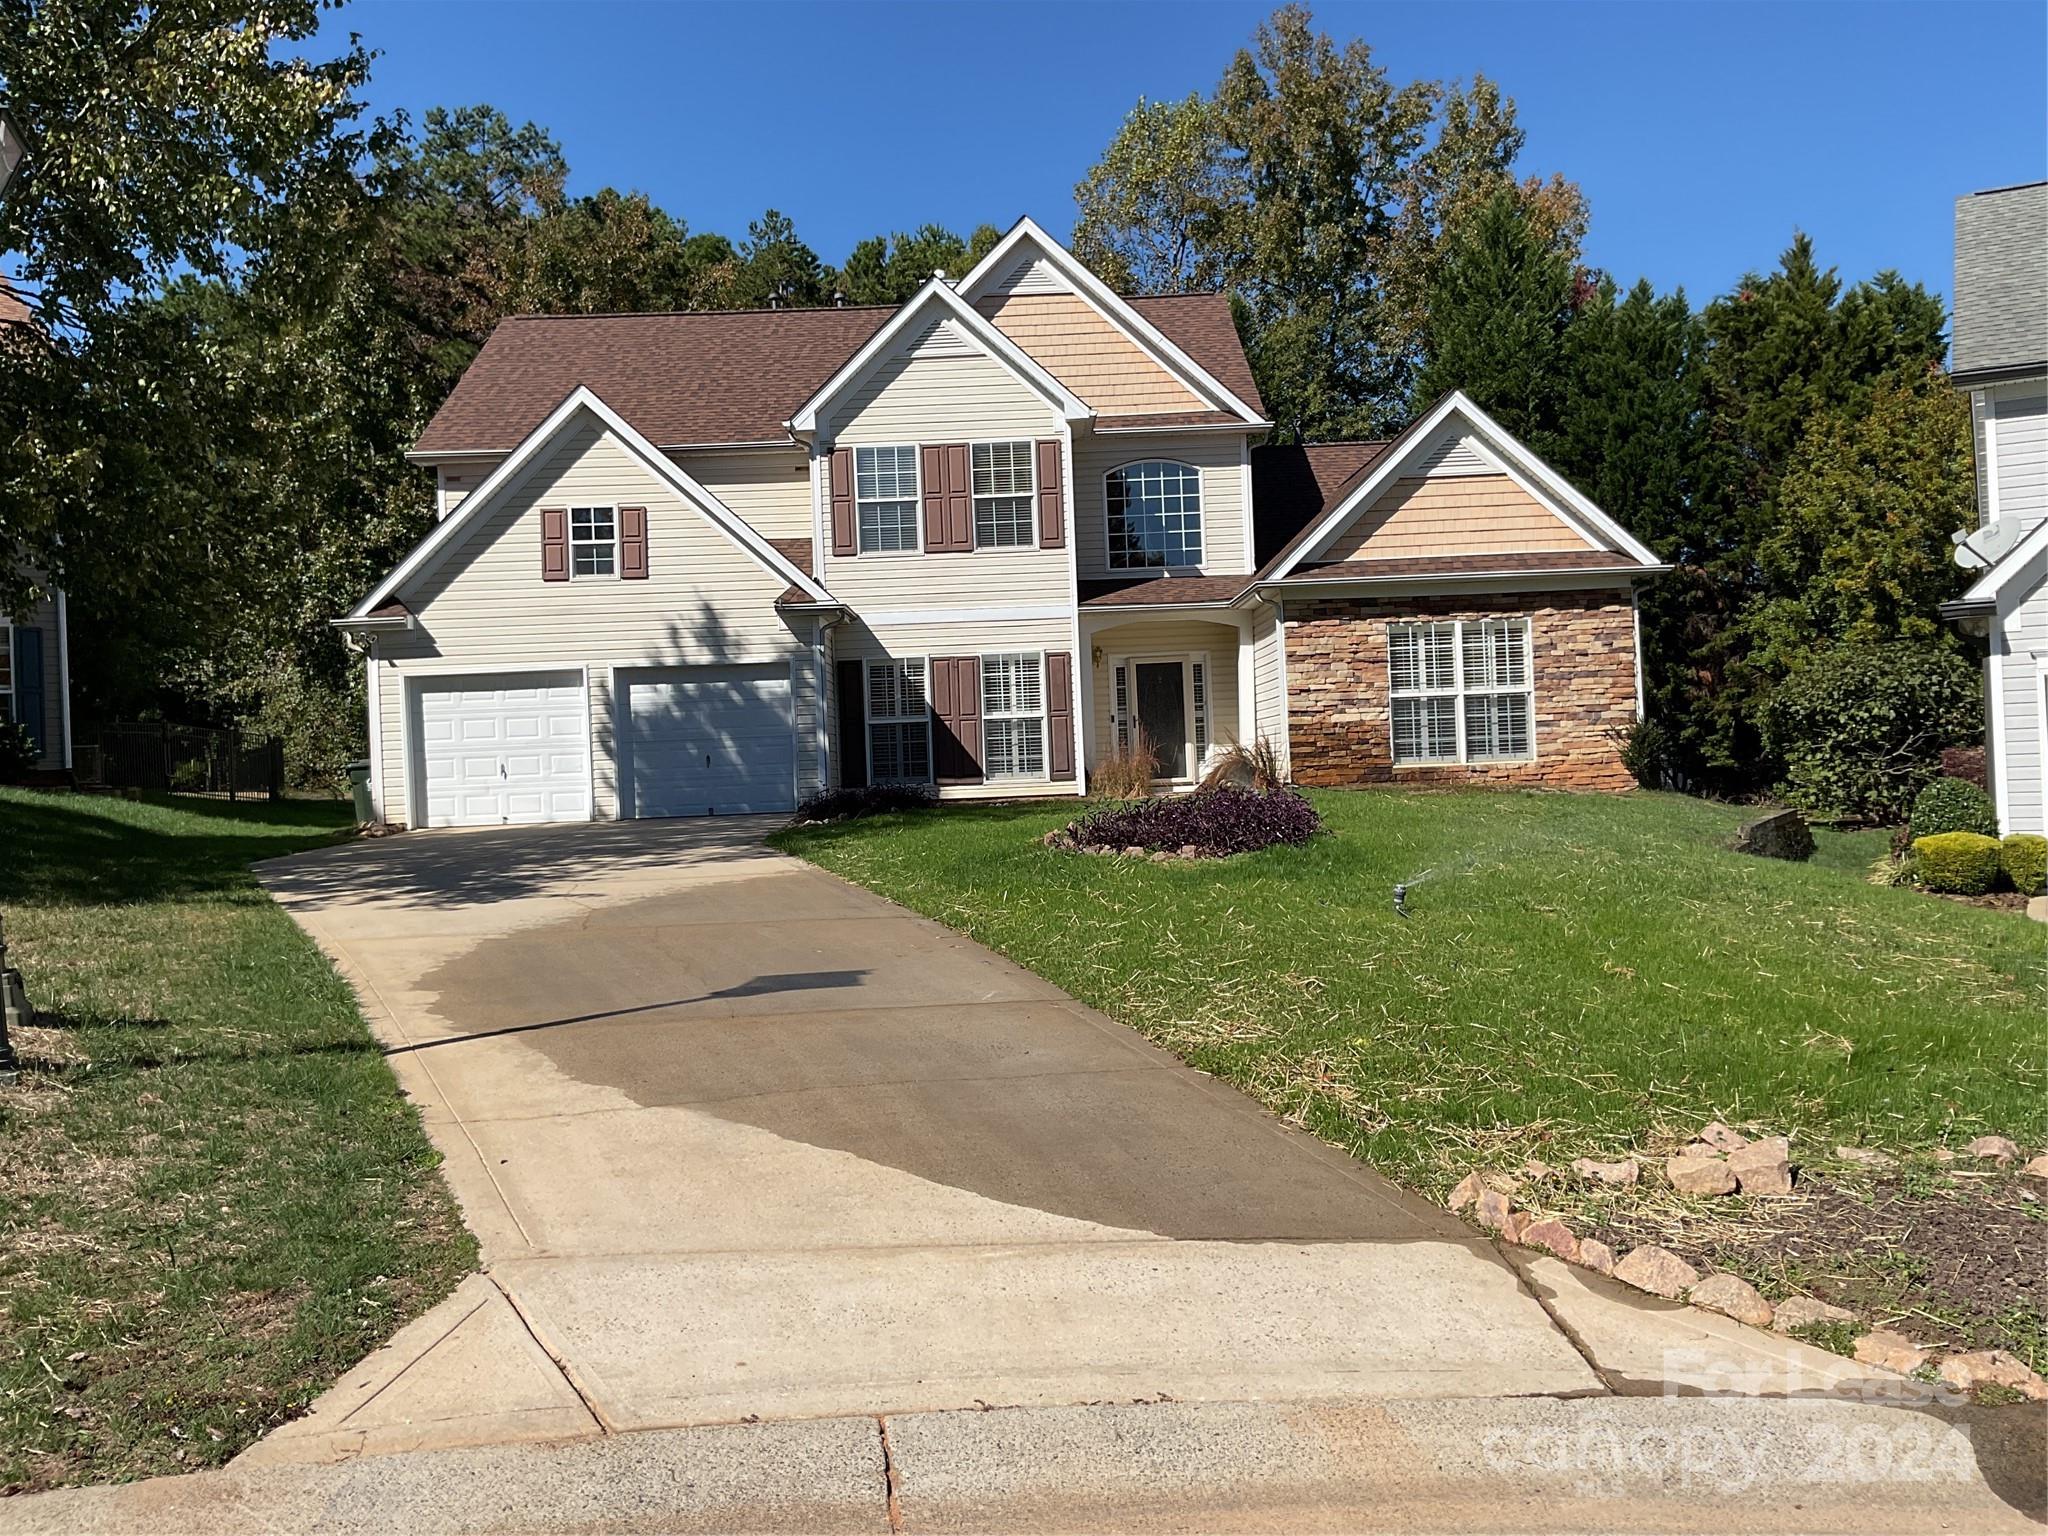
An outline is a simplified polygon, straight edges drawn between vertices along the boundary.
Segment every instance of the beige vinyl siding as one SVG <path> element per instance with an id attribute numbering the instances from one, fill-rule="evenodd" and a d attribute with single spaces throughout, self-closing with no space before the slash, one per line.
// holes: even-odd
<path id="1" fill-rule="evenodd" d="M 502 459 L 467 459 L 437 467 L 440 498 L 440 515 L 445 516 L 452 512 L 496 470 Z"/>
<path id="2" fill-rule="evenodd" d="M 1075 652 L 1075 639 L 1071 623 L 1061 620 L 930 622 L 874 628 L 857 620 L 832 631 L 832 660 L 876 660 L 888 657 L 939 657 L 978 656 L 1011 652 Z M 1077 792 L 1077 781 L 1006 779 L 983 786 L 946 786 L 940 793 L 947 799 L 991 798 Z M 1085 655 L 1075 657 L 1076 668 L 1085 663 Z"/>
<path id="3" fill-rule="evenodd" d="M 617 785 L 611 771 L 613 668 L 774 661 L 797 657 L 795 704 L 799 783 L 814 784 L 817 772 L 815 675 L 809 659 L 813 619 L 783 615 L 773 606 L 786 584 L 682 498 L 587 413 L 565 429 L 519 484 L 487 511 L 433 570 L 398 593 L 418 618 L 415 630 L 378 635 L 377 654 L 390 662 L 381 672 L 385 815 L 408 823 L 405 729 L 404 677 L 471 669 L 480 674 L 532 664 L 588 668 L 597 815 L 617 815 Z M 579 505 L 645 506 L 648 510 L 649 578 L 632 581 L 609 578 L 546 582 L 541 579 L 540 508 Z"/>
<path id="4" fill-rule="evenodd" d="M 42 690 L 44 725 L 44 750 L 36 765 L 39 769 L 58 770 L 63 768 L 65 713 L 66 704 L 62 683 L 62 638 L 60 634 L 58 607 L 53 596 L 39 596 L 10 621 L 0 614 L 0 624 L 40 630 L 42 657 Z M 12 701 L 0 708 L 0 719 L 6 719 Z M 9 648 L 10 676 L 17 662 Z M 20 686 L 17 678 L 11 686 Z"/>
<path id="5" fill-rule="evenodd" d="M 1240 739 L 1238 676 L 1240 632 L 1236 625 L 1174 619 L 1136 621 L 1096 631 L 1089 638 L 1091 652 L 1100 649 L 1104 660 L 1094 674 L 1090 729 L 1090 764 L 1094 764 L 1113 749 L 1114 667 L 1116 657 L 1167 657 L 1208 653 L 1205 681 L 1211 751 Z"/>
<path id="6" fill-rule="evenodd" d="M 1022 293 L 981 299 L 976 307 L 1013 341 L 1091 407 L 1106 414 L 1208 410 L 1209 403 L 1194 394 L 1077 294 Z"/>
<path id="7" fill-rule="evenodd" d="M 1206 575 L 1250 574 L 1247 552 L 1248 487 L 1244 459 L 1245 437 L 1236 433 L 1150 433 L 1101 436 L 1077 431 L 1074 448 L 1075 466 L 1074 498 L 1079 572 L 1083 580 L 1131 574 L 1108 568 L 1105 476 L 1114 467 L 1143 460 L 1160 459 L 1190 464 L 1201 471 L 1204 561 L 1198 569 Z"/>
<path id="8" fill-rule="evenodd" d="M 814 532 L 808 458 L 804 449 L 793 445 L 782 449 L 680 453 L 670 456 L 689 475 L 765 537 L 773 539 L 811 538 Z"/>
<path id="9" fill-rule="evenodd" d="M 1994 498 L 1998 518 L 2027 530 L 2048 517 L 2048 384 L 2033 380 L 1995 388 L 1989 392 L 1990 431 L 1995 457 L 1990 471 L 1995 478 Z"/>
<path id="10" fill-rule="evenodd" d="M 1506 475 L 1445 475 L 1396 480 L 1371 507 L 1363 510 L 1317 561 L 1331 561 L 1437 555 L 1570 551 L 1589 548 L 1588 542 Z"/>
<path id="11" fill-rule="evenodd" d="M 1269 742 L 1285 767 L 1286 761 L 1286 706 L 1283 651 L 1284 633 L 1276 610 L 1270 605 L 1263 605 L 1256 612 L 1253 624 L 1255 688 L 1256 737 Z"/>
<path id="12" fill-rule="evenodd" d="M 2000 691 L 1993 702 L 1998 714 L 1993 728 L 1998 737 L 2004 831 L 2042 833 L 2048 826 L 2048 792 L 2044 792 L 2044 769 L 2048 769 L 2048 746 L 2042 739 L 2044 660 L 2048 655 L 2048 565 L 2037 561 L 2031 587 L 2015 609 L 2000 622 L 1994 643 L 1998 650 Z"/>
<path id="13" fill-rule="evenodd" d="M 1063 424 L 1045 400 L 1003 365 L 980 354 L 970 357 L 921 357 L 884 365 L 863 385 L 835 435 L 837 445 L 919 445 L 1061 438 Z M 1006 548 L 940 553 L 877 553 L 848 557 L 832 556 L 828 539 L 821 578 L 828 591 L 861 613 L 880 613 L 958 608 L 1073 605 L 1072 557 L 1068 549 Z M 828 463 L 819 464 L 821 481 L 829 476 Z"/>

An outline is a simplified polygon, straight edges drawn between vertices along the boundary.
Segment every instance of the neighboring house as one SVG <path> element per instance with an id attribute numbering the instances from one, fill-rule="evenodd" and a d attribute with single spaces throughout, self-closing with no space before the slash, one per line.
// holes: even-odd
<path id="1" fill-rule="evenodd" d="M 0 609 L 0 717 L 22 723 L 38 750 L 37 771 L 48 774 L 66 773 L 72 766 L 71 729 L 69 698 L 67 609 L 63 592 L 52 589 L 32 600 L 25 610 L 10 616 Z M 0 277 L 0 328 L 34 324 L 28 309 Z"/>
<path id="2" fill-rule="evenodd" d="M 962 279 L 935 278 L 902 307 L 509 319 L 498 328 L 410 454 L 437 471 L 441 522 L 342 624 L 367 653 L 373 795 L 391 823 L 437 825 L 786 810 L 820 786 L 932 781 L 944 799 L 1085 793 L 1090 766 L 1144 734 L 1167 786 L 1189 785 L 1226 744 L 1265 739 L 1305 784 L 1399 780 L 1619 788 L 1629 783 L 1613 739 L 1641 710 L 1634 584 L 1659 570 L 1653 556 L 1460 396 L 1447 398 L 1392 442 L 1276 449 L 1224 296 L 1118 297 L 1028 219 Z"/>
<path id="3" fill-rule="evenodd" d="M 1957 563 L 1979 574 L 1962 599 L 1942 606 L 1943 614 L 1986 639 L 1986 766 L 2002 830 L 2044 832 L 2043 764 L 2048 740 L 2048 182 L 1963 196 L 1956 207 L 1956 282 L 1952 353 L 1952 380 L 1970 396 L 1977 465 L 1979 528 L 1957 542 Z"/>

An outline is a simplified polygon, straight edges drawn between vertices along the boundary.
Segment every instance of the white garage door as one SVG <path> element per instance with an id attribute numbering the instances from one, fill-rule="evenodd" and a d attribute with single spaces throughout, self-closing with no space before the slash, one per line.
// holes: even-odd
<path id="1" fill-rule="evenodd" d="M 522 674 L 437 680 L 421 685 L 419 700 L 427 827 L 468 826 L 588 820 L 590 813 L 585 692 L 579 672 Z"/>
<path id="2" fill-rule="evenodd" d="M 620 773 L 625 815 L 642 817 L 719 815 L 789 810 L 794 806 L 794 740 L 790 677 L 786 664 L 763 667 L 700 667 L 624 673 Z"/>

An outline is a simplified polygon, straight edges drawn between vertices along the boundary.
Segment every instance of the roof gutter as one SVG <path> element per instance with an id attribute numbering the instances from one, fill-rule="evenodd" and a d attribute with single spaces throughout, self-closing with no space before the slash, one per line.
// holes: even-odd
<path id="1" fill-rule="evenodd" d="M 1253 582 L 1233 603 L 1266 593 L 1308 595 L 1356 590 L 1419 589 L 1455 590 L 1462 587 L 1503 590 L 1539 590 L 1597 585 L 1619 585 L 1671 572 L 1674 567 L 1668 564 L 1417 573 L 1397 575 L 1319 578 L 1298 576 L 1284 579 Z"/>

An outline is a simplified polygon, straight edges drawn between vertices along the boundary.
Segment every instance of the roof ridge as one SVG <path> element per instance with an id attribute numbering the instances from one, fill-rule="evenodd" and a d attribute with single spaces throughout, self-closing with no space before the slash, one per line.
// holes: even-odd
<path id="1" fill-rule="evenodd" d="M 784 314 L 893 312 L 904 307 L 900 304 L 778 306 L 726 309 L 589 312 L 538 312 L 501 316 L 500 324 L 531 320 L 576 320 L 599 319 L 703 318 Z"/>

